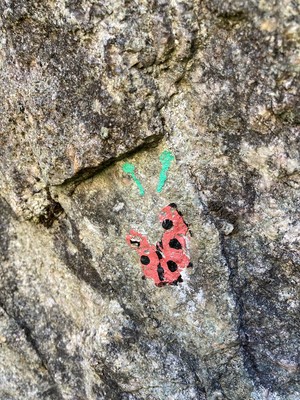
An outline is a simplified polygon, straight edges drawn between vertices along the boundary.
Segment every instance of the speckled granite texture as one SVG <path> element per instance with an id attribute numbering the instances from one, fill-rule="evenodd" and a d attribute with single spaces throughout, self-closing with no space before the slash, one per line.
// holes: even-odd
<path id="1" fill-rule="evenodd" d="M 181 0 L 43 0 L 1 0 L 0 5 L 0 369 L 0 400 L 300 400 L 300 296 L 300 233 L 299 76 L 300 66 L 299 2 L 291 0 Z M 156 287 L 152 280 L 143 280 L 138 256 L 125 242 L 131 228 L 146 235 L 153 244 L 162 235 L 157 213 L 166 205 L 175 202 L 192 232 L 189 253 L 194 266 L 183 273 L 183 282 L 175 286 Z M 161 166 L 159 157 L 166 149 L 175 155 L 161 193 L 156 192 Z M 131 177 L 122 170 L 124 162 L 133 163 L 137 177 L 145 189 L 143 197 Z"/>

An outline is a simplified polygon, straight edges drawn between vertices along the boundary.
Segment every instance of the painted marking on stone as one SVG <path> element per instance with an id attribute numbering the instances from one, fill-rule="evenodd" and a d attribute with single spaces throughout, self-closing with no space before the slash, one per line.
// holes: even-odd
<path id="1" fill-rule="evenodd" d="M 181 214 L 177 209 L 176 204 L 172 203 L 162 209 L 160 214 L 159 219 L 165 232 L 163 233 L 162 238 L 156 245 L 149 243 L 147 237 L 132 229 L 126 237 L 127 242 L 131 248 L 135 249 L 139 256 L 142 270 L 145 278 L 149 278 L 153 280 L 156 286 L 175 285 L 182 281 L 181 273 L 183 269 L 192 267 L 188 253 L 189 229 Z"/>
<path id="2" fill-rule="evenodd" d="M 125 163 L 123 166 L 123 171 L 131 176 L 133 180 L 136 184 L 139 190 L 140 195 L 143 196 L 145 193 L 145 191 L 141 183 L 136 176 L 134 172 L 135 168 L 135 167 L 133 164 L 129 163 Z"/>
<path id="3" fill-rule="evenodd" d="M 162 166 L 159 177 L 159 181 L 157 187 L 157 191 L 159 194 L 162 190 L 164 185 L 167 178 L 167 172 L 170 167 L 171 163 L 174 159 L 175 158 L 171 152 L 167 150 L 166 150 L 161 153 L 160 158 L 159 156 Z"/>

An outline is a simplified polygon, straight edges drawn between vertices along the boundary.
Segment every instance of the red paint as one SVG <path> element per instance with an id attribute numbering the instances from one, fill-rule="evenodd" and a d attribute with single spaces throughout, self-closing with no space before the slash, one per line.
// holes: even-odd
<path id="1" fill-rule="evenodd" d="M 188 231 L 188 227 L 183 218 L 180 214 L 174 206 L 173 208 L 170 204 L 161 210 L 159 217 L 160 222 L 162 222 L 166 219 L 172 220 L 173 226 L 169 232 L 171 231 L 179 235 L 186 235 Z"/>
<path id="2" fill-rule="evenodd" d="M 159 218 L 160 222 L 164 225 L 164 221 L 169 220 L 165 224 L 169 228 L 164 231 L 161 241 L 154 245 L 149 243 L 147 237 L 133 230 L 125 237 L 131 248 L 134 248 L 140 257 L 142 269 L 145 277 L 152 279 L 157 286 L 162 286 L 166 284 L 176 284 L 181 281 L 181 272 L 187 267 L 191 266 L 190 260 L 187 249 L 187 245 L 189 230 L 187 225 L 179 212 L 178 212 L 175 204 L 171 204 L 163 208 L 160 213 Z M 170 241 L 172 245 L 176 242 L 176 247 L 182 248 L 174 248 L 170 247 Z"/>
<path id="3" fill-rule="evenodd" d="M 158 257 L 156 253 L 156 249 L 155 245 L 149 244 L 149 243 L 146 237 L 131 229 L 129 234 L 126 238 L 127 242 L 130 246 L 136 250 L 140 257 L 145 256 L 149 257 L 150 263 L 146 265 L 141 264 L 144 275 L 149 278 L 155 279 L 157 272 L 157 264 Z M 140 243 L 139 247 L 136 247 L 136 245 L 132 244 L 132 240 Z"/>

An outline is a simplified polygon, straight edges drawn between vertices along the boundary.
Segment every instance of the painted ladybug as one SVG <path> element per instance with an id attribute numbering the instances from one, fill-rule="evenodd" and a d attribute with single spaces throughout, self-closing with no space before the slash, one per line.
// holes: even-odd
<path id="1" fill-rule="evenodd" d="M 153 279 L 156 286 L 175 285 L 182 281 L 181 273 L 183 269 L 193 266 L 188 255 L 187 245 L 189 230 L 188 226 L 185 222 L 175 203 L 172 203 L 162 209 L 159 216 L 159 219 L 165 232 L 163 233 L 162 238 L 156 245 L 150 244 L 147 237 L 133 230 L 126 236 L 127 243 L 136 250 L 139 255 L 142 269 L 145 278 Z"/>

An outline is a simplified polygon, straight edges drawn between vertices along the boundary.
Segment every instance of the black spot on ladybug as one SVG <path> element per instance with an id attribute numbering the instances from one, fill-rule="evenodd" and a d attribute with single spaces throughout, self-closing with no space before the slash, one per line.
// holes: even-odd
<path id="1" fill-rule="evenodd" d="M 167 265 L 169 269 L 171 272 L 175 272 L 176 271 L 178 267 L 176 263 L 174 261 L 170 260 L 168 262 L 167 260 Z"/>
<path id="2" fill-rule="evenodd" d="M 140 259 L 140 260 L 143 265 L 148 265 L 150 262 L 150 260 L 148 256 L 146 256 L 142 255 Z"/>
<path id="3" fill-rule="evenodd" d="M 160 281 L 163 281 L 164 279 L 164 270 L 159 263 L 157 270 L 157 271 Z"/>
<path id="4" fill-rule="evenodd" d="M 173 222 L 171 220 L 167 219 L 165 219 L 162 223 L 162 227 L 166 230 L 168 230 L 172 228 L 173 226 Z"/>
<path id="5" fill-rule="evenodd" d="M 193 263 L 191 262 L 190 261 L 187 267 L 188 268 L 192 268 L 193 267 Z"/>
<path id="6" fill-rule="evenodd" d="M 130 240 L 130 243 L 135 246 L 138 247 L 140 247 L 140 242 L 135 240 Z"/>
<path id="7" fill-rule="evenodd" d="M 169 241 L 169 245 L 171 248 L 179 250 L 182 249 L 182 246 L 180 242 L 175 238 L 174 238 Z"/>
<path id="8" fill-rule="evenodd" d="M 156 251 L 156 253 L 159 259 L 162 259 L 163 257 L 160 251 Z"/>
<path id="9" fill-rule="evenodd" d="M 177 209 L 177 205 L 175 203 L 171 203 L 170 202 L 169 207 L 176 209 Z"/>
<path id="10" fill-rule="evenodd" d="M 183 282 L 182 276 L 180 275 L 177 280 L 177 282 L 181 282 L 179 283 Z"/>

